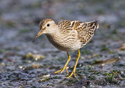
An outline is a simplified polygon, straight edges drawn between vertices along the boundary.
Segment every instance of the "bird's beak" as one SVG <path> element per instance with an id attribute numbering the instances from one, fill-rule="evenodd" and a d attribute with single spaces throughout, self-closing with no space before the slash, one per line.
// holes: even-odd
<path id="1" fill-rule="evenodd" d="M 43 30 L 41 29 L 36 36 L 33 41 L 34 42 L 39 36 L 43 34 Z"/>

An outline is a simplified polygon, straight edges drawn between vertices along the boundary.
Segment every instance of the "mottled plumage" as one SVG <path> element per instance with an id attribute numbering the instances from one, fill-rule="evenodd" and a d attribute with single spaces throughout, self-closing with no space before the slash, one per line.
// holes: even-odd
<path id="1" fill-rule="evenodd" d="M 70 31 L 75 30 L 76 30 L 78 34 L 78 38 L 82 44 L 82 46 L 88 43 L 93 36 L 95 31 L 99 26 L 99 23 L 98 25 L 97 21 L 88 22 L 84 22 L 76 21 L 64 20 L 66 21 L 62 21 L 58 23 L 59 30 L 60 29 L 64 31 L 72 30 Z"/>
<path id="2" fill-rule="evenodd" d="M 79 57 L 80 57 L 80 51 L 79 49 L 83 47 L 84 45 L 88 43 L 93 36 L 95 32 L 95 31 L 99 26 L 99 25 L 96 20 L 91 22 L 85 22 L 75 21 L 67 20 L 61 21 L 56 25 L 54 21 L 50 19 L 45 19 L 41 21 L 39 27 L 40 25 L 40 30 L 35 39 L 34 40 L 40 36 L 41 34 L 45 34 L 50 42 L 57 48 L 60 50 L 65 51 L 67 51 L 68 58 L 67 62 L 64 67 L 60 70 L 54 73 L 57 73 L 61 71 L 61 73 L 65 70 L 66 70 L 68 74 L 68 72 L 67 68 L 66 68 L 69 61 L 70 61 L 70 57 L 68 52 L 69 52 L 73 51 L 78 50 L 78 54 L 77 57 L 75 66 L 72 73 L 71 73 L 69 77 L 70 77 L 74 74 L 75 77 L 75 71 Z"/>

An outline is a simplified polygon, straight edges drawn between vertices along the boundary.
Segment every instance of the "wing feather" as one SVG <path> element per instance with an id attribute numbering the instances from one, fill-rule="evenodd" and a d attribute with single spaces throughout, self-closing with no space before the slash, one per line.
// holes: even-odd
<path id="1" fill-rule="evenodd" d="M 78 38 L 80 41 L 80 43 L 81 41 L 83 45 L 87 44 L 93 36 L 95 32 L 95 31 L 99 26 L 99 25 L 96 20 L 91 22 L 83 22 L 77 21 L 66 20 L 62 21 L 58 23 L 58 26 L 62 31 L 63 29 L 66 33 L 66 30 L 68 34 L 68 31 L 75 30 L 78 32 Z"/>

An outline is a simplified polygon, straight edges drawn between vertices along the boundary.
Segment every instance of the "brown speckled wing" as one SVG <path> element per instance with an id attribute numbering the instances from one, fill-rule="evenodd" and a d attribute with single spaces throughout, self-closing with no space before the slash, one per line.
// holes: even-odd
<path id="1" fill-rule="evenodd" d="M 65 21 L 61 21 L 58 23 L 58 27 L 61 29 L 66 30 L 72 30 L 74 25 L 75 24 L 71 23 L 75 21 L 67 20 L 63 20 Z"/>
<path id="2" fill-rule="evenodd" d="M 98 28 L 99 24 L 98 25 L 97 21 L 88 22 L 84 22 L 76 21 L 64 20 L 66 21 L 62 21 L 58 23 L 58 27 L 63 30 L 76 30 L 78 33 L 78 37 L 80 41 L 80 43 L 81 41 L 83 45 L 89 42 L 90 40 L 93 36 L 96 29 Z"/>
<path id="3" fill-rule="evenodd" d="M 93 36 L 95 32 L 95 30 L 99 27 L 99 23 L 98 25 L 97 21 L 91 21 L 93 22 L 89 22 L 81 23 L 78 27 L 77 25 L 76 29 L 78 32 L 78 34 L 79 38 L 83 45 L 88 43 Z M 81 27 L 80 28 L 80 26 L 81 26 Z"/>

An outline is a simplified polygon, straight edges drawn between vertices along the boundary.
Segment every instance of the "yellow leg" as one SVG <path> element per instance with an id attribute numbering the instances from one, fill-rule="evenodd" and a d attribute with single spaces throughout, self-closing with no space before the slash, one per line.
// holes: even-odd
<path id="1" fill-rule="evenodd" d="M 58 71 L 54 72 L 57 73 L 59 73 L 60 71 L 62 74 L 65 69 L 67 73 L 69 73 L 67 69 L 67 66 L 71 58 L 68 52 L 67 51 L 68 59 L 66 63 L 63 68 Z"/>
<path id="2" fill-rule="evenodd" d="M 76 62 L 74 68 L 72 72 L 67 78 L 70 78 L 74 73 L 74 77 L 76 77 L 75 70 L 76 72 L 76 68 L 80 55 L 80 48 L 78 51 Z"/>

